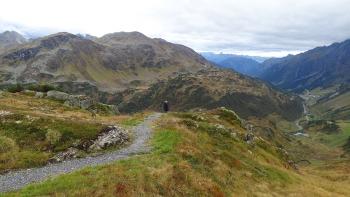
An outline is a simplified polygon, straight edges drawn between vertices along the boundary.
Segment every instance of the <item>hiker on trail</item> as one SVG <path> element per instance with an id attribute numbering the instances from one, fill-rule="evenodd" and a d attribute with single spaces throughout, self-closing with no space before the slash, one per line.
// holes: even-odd
<path id="1" fill-rule="evenodd" d="M 164 101 L 163 104 L 163 110 L 165 113 L 169 111 L 169 105 L 168 101 Z"/>

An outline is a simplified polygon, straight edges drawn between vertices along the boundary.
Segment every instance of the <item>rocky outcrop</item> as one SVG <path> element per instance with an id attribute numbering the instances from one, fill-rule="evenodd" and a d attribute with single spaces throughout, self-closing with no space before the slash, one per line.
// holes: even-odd
<path id="1" fill-rule="evenodd" d="M 61 101 L 63 101 L 66 106 L 74 107 L 78 107 L 84 109 L 88 109 L 94 106 L 95 105 L 95 101 L 89 97 L 84 95 L 72 95 L 62 92 L 53 90 L 47 92 L 47 97 L 53 99 Z"/>
<path id="2" fill-rule="evenodd" d="M 97 111 L 102 112 L 106 114 L 118 114 L 120 113 L 118 107 L 115 105 L 109 105 L 101 103 L 98 103 L 97 106 Z"/>
<path id="3" fill-rule="evenodd" d="M 95 101 L 92 99 L 86 96 L 82 95 L 70 95 L 68 99 L 64 102 L 64 105 L 72 107 L 79 107 L 83 109 L 88 109 L 94 106 L 95 105 Z"/>
<path id="4" fill-rule="evenodd" d="M 70 97 L 70 95 L 66 93 L 58 91 L 52 90 L 53 91 L 48 91 L 47 93 L 47 97 L 53 99 L 59 100 L 61 101 L 65 101 L 69 99 Z"/>
<path id="5" fill-rule="evenodd" d="M 4 59 L 6 59 L 14 61 L 26 61 L 34 57 L 39 53 L 40 49 L 39 47 L 36 47 L 32 48 L 27 48 L 21 49 L 17 51 L 15 51 L 4 56 Z"/>
<path id="6" fill-rule="evenodd" d="M 84 109 L 90 110 L 94 110 L 95 113 L 114 114 L 119 114 L 119 111 L 117 106 L 113 105 L 109 105 L 101 103 L 96 102 L 95 100 L 88 96 L 82 95 L 71 95 L 67 93 L 54 90 L 53 90 L 46 92 L 46 97 L 52 99 L 64 102 L 64 105 L 71 107 L 78 107 Z M 36 92 L 35 97 L 40 98 L 44 98 L 45 94 L 40 92 Z"/>
<path id="7" fill-rule="evenodd" d="M 245 134 L 245 135 L 243 139 L 247 144 L 252 144 L 254 141 L 255 137 L 253 133 L 249 133 Z"/>
<path id="8" fill-rule="evenodd" d="M 107 148 L 113 146 L 119 145 L 123 145 L 130 141 L 130 139 L 129 132 L 121 127 L 117 126 L 113 125 L 115 126 L 108 126 L 101 130 L 100 134 L 99 134 L 95 140 L 87 141 L 82 142 L 82 141 L 77 142 L 74 146 L 67 149 L 66 151 L 58 153 L 49 160 L 50 163 L 54 163 L 61 162 L 63 161 L 81 157 L 88 152 L 93 152 L 106 149 Z"/>
<path id="9" fill-rule="evenodd" d="M 120 145 L 124 144 L 130 140 L 128 131 L 118 126 L 109 126 L 104 129 L 103 129 L 101 133 L 98 137 L 89 148 L 90 151 L 94 151 L 104 149 L 111 146 L 116 145 Z"/>

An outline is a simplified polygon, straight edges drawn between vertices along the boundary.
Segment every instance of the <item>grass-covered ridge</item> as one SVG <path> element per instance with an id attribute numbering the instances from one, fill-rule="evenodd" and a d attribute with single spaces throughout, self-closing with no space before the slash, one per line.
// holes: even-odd
<path id="1" fill-rule="evenodd" d="M 119 124 L 126 127 L 134 125 L 143 120 L 144 114 L 137 114 L 133 117 L 120 115 L 115 116 L 104 114 L 99 114 L 94 118 L 89 111 L 65 106 L 60 102 L 52 100 L 36 98 L 34 96 L 23 93 L 13 93 L 3 92 L 0 97 L 0 172 L 4 172 L 9 170 L 35 167 L 47 164 L 49 159 L 59 152 L 67 150 L 69 147 L 73 147 L 96 138 L 102 128 L 108 125 L 112 125 Z M 85 152 L 80 154 L 84 156 Z"/>
<path id="2" fill-rule="evenodd" d="M 17 192 L 7 193 L 2 196 L 230 196 L 234 195 L 247 196 L 349 196 L 350 179 L 344 175 L 349 169 L 347 159 L 338 159 L 326 162 L 320 161 L 312 161 L 312 165 L 306 166 L 301 166 L 298 170 L 294 170 L 288 163 L 290 157 L 286 155 L 279 145 L 267 139 L 256 136 L 254 143 L 247 144 L 244 139 L 247 131 L 244 127 L 244 122 L 234 113 L 221 108 L 213 111 L 178 113 L 170 113 L 163 116 L 154 127 L 154 132 L 150 142 L 152 149 L 150 153 L 133 156 L 125 160 L 118 161 L 110 165 L 86 168 L 79 171 L 54 178 L 39 184 L 33 184 Z M 140 120 L 141 114 L 119 120 L 123 125 L 130 126 L 137 124 Z M 300 149 L 306 148 L 305 144 L 314 145 L 306 141 L 301 145 Z"/>
<path id="3" fill-rule="evenodd" d="M 165 115 L 158 122 L 153 136 L 150 142 L 153 148 L 151 153 L 132 157 L 106 166 L 87 168 L 71 174 L 63 175 L 40 184 L 31 185 L 18 192 L 6 194 L 5 196 L 128 196 L 227 196 L 238 193 L 240 196 L 263 195 L 271 196 L 302 195 L 314 196 L 341 195 L 349 194 L 349 180 L 340 177 L 343 172 L 344 168 L 334 168 L 331 173 L 318 176 L 318 171 L 325 171 L 321 168 L 307 167 L 296 172 L 288 166 L 284 157 L 276 146 L 259 137 L 254 145 L 248 144 L 242 140 L 245 130 L 237 123 L 228 119 L 222 120 L 220 111 L 214 111 L 207 113 L 176 113 Z M 333 179 L 339 179 L 341 182 L 334 182 Z M 338 190 L 333 188 L 343 188 Z"/>

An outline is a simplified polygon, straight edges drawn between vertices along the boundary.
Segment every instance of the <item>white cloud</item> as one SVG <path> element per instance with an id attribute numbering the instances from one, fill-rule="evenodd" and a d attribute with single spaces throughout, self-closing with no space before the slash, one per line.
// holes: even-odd
<path id="1" fill-rule="evenodd" d="M 130 0 L 54 0 L 50 1 L 44 0 L 3 0 L 0 6 L 0 31 L 10 29 L 38 35 L 52 33 L 59 31 L 66 31 L 74 33 L 87 33 L 99 36 L 107 33 L 121 31 L 140 31 L 151 37 L 161 37 L 167 40 L 187 45 L 199 51 L 228 51 L 255 54 L 284 54 L 307 50 L 316 46 L 328 44 L 350 38 L 350 0 L 247 0 L 243 1 L 239 0 Z"/>

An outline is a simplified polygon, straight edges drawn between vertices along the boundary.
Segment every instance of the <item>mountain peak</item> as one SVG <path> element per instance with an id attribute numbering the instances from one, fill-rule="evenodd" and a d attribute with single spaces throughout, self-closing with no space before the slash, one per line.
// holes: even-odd
<path id="1" fill-rule="evenodd" d="M 130 45 L 141 44 L 149 44 L 151 43 L 153 39 L 150 38 L 139 32 L 135 31 L 133 32 L 118 32 L 107 34 L 99 38 L 98 41 L 104 44 L 113 45 L 122 45 L 126 44 Z"/>
<path id="2" fill-rule="evenodd" d="M 43 37 L 42 39 L 52 38 L 57 37 L 61 37 L 74 38 L 78 38 L 79 36 L 66 32 L 59 32 L 54 34 L 53 34 Z"/>
<path id="3" fill-rule="evenodd" d="M 141 33 L 137 31 L 134 31 L 130 32 L 116 32 L 107 34 L 101 37 L 101 38 L 106 36 L 109 37 L 115 38 L 124 37 L 142 38 L 148 38 L 148 37 Z"/>
<path id="4" fill-rule="evenodd" d="M 64 32 L 60 32 L 55 34 L 49 35 L 40 39 L 39 38 L 40 44 L 40 46 L 47 48 L 53 49 L 53 48 L 57 47 L 62 44 L 65 43 L 66 43 L 74 39 L 84 39 L 76 35 L 70 33 Z"/>
<path id="5" fill-rule="evenodd" d="M 27 38 L 26 40 L 22 35 L 15 31 L 6 31 L 2 33 L 0 33 L 0 48 L 3 47 L 10 47 L 14 45 L 21 44 L 27 42 Z"/>

